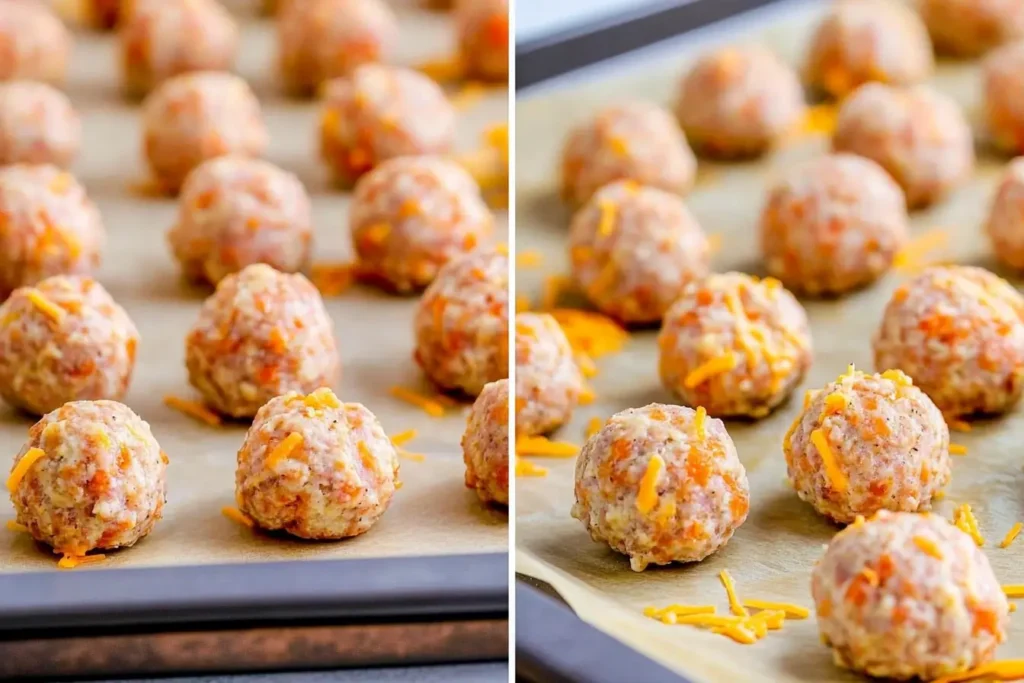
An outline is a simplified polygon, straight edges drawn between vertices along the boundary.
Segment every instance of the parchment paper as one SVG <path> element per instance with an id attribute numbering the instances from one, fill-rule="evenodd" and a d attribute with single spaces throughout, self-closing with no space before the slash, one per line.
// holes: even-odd
<path id="1" fill-rule="evenodd" d="M 109 235 L 99 279 L 130 314 L 141 332 L 138 363 L 126 403 L 151 424 L 155 436 L 170 458 L 166 514 L 150 536 L 131 549 L 108 554 L 105 562 L 75 571 L 131 566 L 448 554 L 507 551 L 507 513 L 481 506 L 475 494 L 464 487 L 460 440 L 465 424 L 465 409 L 452 410 L 438 420 L 388 395 L 393 384 L 431 391 L 412 359 L 412 317 L 417 298 L 399 298 L 358 286 L 326 302 L 342 355 L 342 378 L 335 390 L 343 400 L 362 402 L 375 412 L 389 435 L 415 427 L 420 435 L 405 448 L 426 454 L 425 462 L 402 460 L 400 478 L 404 485 L 379 523 L 365 535 L 337 543 L 313 543 L 256 533 L 221 516 L 221 507 L 234 504 L 235 454 L 245 435 L 244 424 L 210 428 L 162 405 L 162 396 L 171 393 L 194 399 L 184 367 L 184 337 L 209 291 L 183 285 L 164 238 L 177 212 L 174 200 L 142 196 L 137 188 L 148 176 L 140 151 L 140 107 L 120 98 L 113 34 L 77 34 L 68 92 L 83 117 L 84 148 L 74 170 L 100 208 Z M 346 194 L 331 189 L 316 152 L 316 103 L 288 100 L 278 93 L 272 23 L 248 17 L 242 19 L 242 47 L 237 69 L 259 93 L 270 134 L 269 160 L 299 175 L 312 196 L 316 234 L 314 261 L 335 261 L 350 258 Z M 403 41 L 396 61 L 409 64 L 450 54 L 453 42 L 448 14 L 434 14 L 399 5 Z M 55 556 L 25 535 L 0 529 L 0 571 L 43 570 L 56 567 Z M 507 120 L 507 90 L 499 89 L 464 113 L 459 132 L 459 150 L 474 150 L 486 125 Z M 0 453 L 10 459 L 22 446 L 33 420 L 0 404 Z M 0 506 L 0 526 L 14 514 L 7 502 Z M 501 211 L 498 234 L 505 240 L 508 219 Z"/>
<path id="2" fill-rule="evenodd" d="M 752 495 L 750 516 L 726 547 L 700 564 L 631 571 L 625 558 L 590 540 L 582 524 L 570 517 L 574 460 L 534 459 L 551 471 L 546 478 L 516 478 L 516 570 L 550 582 L 582 618 L 681 673 L 703 681 L 835 681 L 859 679 L 832 666 L 830 651 L 820 643 L 814 618 L 787 621 L 785 628 L 752 645 L 736 644 L 726 638 L 687 626 L 668 626 L 642 616 L 644 606 L 674 603 L 714 604 L 727 614 L 727 604 L 716 574 L 728 567 L 742 597 L 789 601 L 813 608 L 809 586 L 810 569 L 837 528 L 820 517 L 787 486 L 781 444 L 784 432 L 799 410 L 804 390 L 822 387 L 852 363 L 871 370 L 870 339 L 892 290 L 907 276 L 893 273 L 877 285 L 837 301 L 804 301 L 811 321 L 815 352 L 813 368 L 793 399 L 763 422 L 727 422 L 749 477 Z M 715 44 L 763 41 L 795 64 L 807 42 L 809 29 L 828 3 L 799 1 L 636 55 L 620 66 L 599 67 L 572 80 L 553 83 L 517 104 L 517 250 L 539 249 L 546 256 L 542 269 L 517 271 L 517 290 L 537 301 L 543 276 L 568 271 L 565 249 L 568 215 L 557 199 L 556 161 L 567 130 L 601 105 L 636 97 L 668 103 L 674 98 L 677 79 L 693 55 Z M 952 484 L 934 510 L 949 519 L 956 504 L 971 503 L 987 541 L 985 549 L 1002 584 L 1024 581 L 1024 542 L 1002 550 L 996 546 L 1013 523 L 1023 518 L 1020 445 L 1024 431 L 1024 416 L 1019 409 L 1001 419 L 975 425 L 972 433 L 953 433 L 952 441 L 968 446 L 969 455 L 954 458 Z M 777 173 L 826 149 L 826 138 L 804 138 L 759 163 L 715 167 L 687 201 L 706 231 L 723 238 L 713 268 L 760 273 L 756 226 L 766 184 Z M 655 331 L 635 332 L 625 352 L 599 360 L 600 374 L 592 381 L 599 399 L 584 408 L 555 437 L 582 444 L 587 420 L 653 402 L 673 402 L 657 377 Z M 983 154 L 974 179 L 933 210 L 913 215 L 913 233 L 940 226 L 951 233 L 948 250 L 933 255 L 1004 272 L 995 265 L 981 228 L 996 177 L 1005 160 Z M 934 83 L 957 98 L 970 112 L 976 110 L 977 65 L 943 65 Z M 1024 617 L 1012 615 L 1010 640 L 998 652 L 1000 657 L 1024 656 Z"/>

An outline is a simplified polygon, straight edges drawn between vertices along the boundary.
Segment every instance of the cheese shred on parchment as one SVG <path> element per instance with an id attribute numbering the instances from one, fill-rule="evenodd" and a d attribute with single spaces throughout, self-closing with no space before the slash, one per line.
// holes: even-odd
<path id="1" fill-rule="evenodd" d="M 443 404 L 435 398 L 427 397 L 407 388 L 399 386 L 395 386 L 390 389 L 391 395 L 398 399 L 422 409 L 424 412 L 433 417 L 443 417 L 445 413 L 445 409 Z"/>
<path id="2" fill-rule="evenodd" d="M 205 423 L 210 426 L 221 426 L 221 420 L 219 416 L 198 402 L 191 401 L 172 395 L 168 395 L 164 397 L 165 405 L 186 415 Z"/>
<path id="3" fill-rule="evenodd" d="M 1010 584 L 1001 586 L 1006 597 L 1011 598 L 1024 598 L 1024 584 Z"/>
<path id="4" fill-rule="evenodd" d="M 38 460 L 45 457 L 46 453 L 42 450 L 38 448 L 30 448 L 19 460 L 12 472 L 8 478 L 6 484 L 8 491 L 12 493 L 16 491 L 23 478 Z"/>
<path id="5" fill-rule="evenodd" d="M 546 476 L 548 472 L 546 468 L 541 467 L 525 459 L 516 456 L 515 461 L 515 472 L 516 476 L 531 477 L 541 477 Z"/>
<path id="6" fill-rule="evenodd" d="M 749 612 L 744 608 L 736 596 L 735 585 L 731 576 L 727 570 L 723 569 L 719 574 L 719 578 L 726 592 L 729 604 L 730 610 L 735 615 L 744 617 L 749 616 Z"/>
<path id="7" fill-rule="evenodd" d="M 966 455 L 968 451 L 966 446 L 958 444 L 950 444 L 949 449 L 949 453 L 952 455 Z"/>
<path id="8" fill-rule="evenodd" d="M 536 456 L 559 457 L 567 458 L 576 456 L 579 450 L 579 446 L 566 442 L 551 441 L 542 436 L 521 436 L 516 438 L 516 453 L 519 455 Z"/>
<path id="9" fill-rule="evenodd" d="M 748 599 L 741 602 L 743 606 L 754 609 L 773 611 L 782 611 L 786 617 L 796 619 L 807 619 L 810 615 L 810 610 L 798 605 L 787 603 Z"/>
<path id="10" fill-rule="evenodd" d="M 64 554 L 58 563 L 58 567 L 62 569 L 73 569 L 79 566 L 101 562 L 105 559 L 105 554 L 100 554 L 77 556 L 68 554 Z"/>
<path id="11" fill-rule="evenodd" d="M 409 429 L 394 435 L 390 439 L 393 445 L 397 447 L 403 445 L 416 438 L 418 433 L 416 429 Z"/>
<path id="12" fill-rule="evenodd" d="M 990 662 L 964 672 L 941 677 L 933 680 L 932 683 L 961 683 L 981 679 L 993 681 L 1012 681 L 1024 679 L 1024 659 L 1006 660 Z"/>
<path id="13" fill-rule="evenodd" d="M 1021 522 L 1018 522 L 1013 525 L 999 545 L 1000 548 L 1008 548 L 1014 541 L 1021 531 L 1024 526 Z"/>
<path id="14" fill-rule="evenodd" d="M 963 531 L 972 537 L 976 544 L 980 547 L 984 546 L 985 540 L 979 530 L 977 520 L 973 513 L 970 505 L 965 503 L 954 510 L 953 523 L 956 527 Z"/>
<path id="15" fill-rule="evenodd" d="M 238 509 L 232 506 L 224 506 L 221 511 L 224 516 L 241 525 L 252 529 L 255 525 L 254 521 Z"/>
<path id="16" fill-rule="evenodd" d="M 588 423 L 585 434 L 588 439 L 598 432 L 604 426 L 604 421 L 598 417 L 592 417 Z"/>

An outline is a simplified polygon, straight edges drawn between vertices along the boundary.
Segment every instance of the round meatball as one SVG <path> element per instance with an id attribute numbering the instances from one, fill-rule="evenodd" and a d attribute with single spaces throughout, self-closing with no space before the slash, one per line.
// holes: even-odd
<path id="1" fill-rule="evenodd" d="M 264 264 L 254 264 L 223 279 L 201 308 L 198 321 L 188 334 L 186 342 L 186 361 L 190 383 L 201 393 L 208 405 L 223 414 L 237 418 L 251 418 L 270 399 L 291 391 L 310 392 L 337 382 L 340 372 L 340 362 L 331 322 L 317 289 L 302 274 L 283 274 Z"/>
<path id="2" fill-rule="evenodd" d="M 80 149 L 81 123 L 68 97 L 55 88 L 44 83 L 29 81 L 0 82 L 0 166 L 19 163 L 38 164 L 47 163 L 62 167 L 69 167 Z"/>
<path id="3" fill-rule="evenodd" d="M 984 109 L 988 135 L 990 139 L 997 147 L 1014 154 L 1024 153 L 1024 40 L 998 49 L 985 60 L 983 68 Z"/>
<path id="4" fill-rule="evenodd" d="M 292 392 L 273 398 L 260 408 L 237 455 L 236 496 L 241 511 L 253 519 L 261 529 L 285 531 L 302 539 L 328 540 L 356 536 L 368 531 L 387 510 L 396 489 L 399 467 L 397 451 L 374 414 L 361 404 L 341 402 L 329 388 L 321 388 L 308 395 Z"/>
<path id="5" fill-rule="evenodd" d="M 43 2 L 19 0 L 0 0 L 0 80 L 35 80 L 58 85 L 64 82 L 73 39 L 62 22 Z"/>
<path id="6" fill-rule="evenodd" d="M 332 80 L 326 85 L 320 127 L 321 155 L 339 183 L 350 184 L 382 162 L 395 157 L 424 154 L 442 154 L 448 152 L 453 144 L 456 112 L 439 86 L 424 75 L 408 69 L 378 65 L 365 65 L 355 70 L 349 77 Z"/>
<path id="7" fill-rule="evenodd" d="M 876 162 L 886 170 L 902 188 L 909 208 L 920 208 L 937 201 L 968 178 L 974 166 L 974 146 L 971 129 L 956 103 L 944 95 L 926 86 L 917 86 L 902 88 L 869 82 L 845 100 L 839 111 L 833 142 L 833 150 L 860 155 Z"/>
<path id="8" fill-rule="evenodd" d="M 434 281 L 423 294 L 414 316 L 414 332 L 416 343 L 414 359 L 431 381 L 444 390 L 460 391 L 476 397 L 487 383 L 508 378 L 508 340 L 509 262 L 506 254 L 499 250 L 479 249 L 469 254 L 455 259 L 442 268 Z"/>
<path id="9" fill-rule="evenodd" d="M 656 105 L 643 102 L 630 102 L 606 108 L 571 132 L 562 151 L 561 171 L 562 197 L 572 205 L 579 205 L 587 201 L 600 187 L 617 180 L 625 179 L 681 195 L 687 194 L 694 184 L 697 166 L 695 157 L 677 123 L 668 112 Z"/>
<path id="10" fill-rule="evenodd" d="M 170 245 L 187 278 L 215 284 L 228 275 L 256 263 L 265 263 L 282 272 L 295 272 L 307 265 L 313 234 L 310 200 L 300 180 L 294 175 L 263 160 L 226 155 L 204 162 L 189 175 L 182 189 L 177 221 L 168 234 Z"/>
<path id="11" fill-rule="evenodd" d="M 687 405 L 704 407 L 711 415 L 764 417 L 785 400 L 804 375 L 811 363 L 812 345 L 806 313 L 796 299 L 773 278 L 761 280 L 739 273 L 713 274 L 704 280 L 687 285 L 681 296 L 666 313 L 658 339 L 660 376 L 665 387 Z"/>
<path id="12" fill-rule="evenodd" d="M 682 81 L 675 111 L 690 143 L 702 154 L 710 157 L 727 158 L 749 157 L 762 154 L 797 124 L 805 109 L 801 85 L 795 72 L 770 51 L 757 47 L 730 47 L 711 52 L 699 59 Z"/>
<path id="13" fill-rule="evenodd" d="M 948 417 L 976 414 L 992 414 L 1007 411 L 1019 400 L 1024 386 L 1024 299 L 1010 284 L 982 268 L 963 266 L 931 267 L 895 290 L 873 340 L 874 362 L 877 371 L 898 368 L 908 374 Z"/>
<path id="14" fill-rule="evenodd" d="M 927 32 L 921 20 L 910 8 L 891 0 L 843 0 L 832 6 L 831 10 L 813 33 L 804 69 L 805 80 L 809 86 L 837 98 L 842 98 L 864 83 L 876 81 L 898 85 L 908 85 L 924 81 L 934 69 L 932 50 Z"/>
<path id="15" fill-rule="evenodd" d="M 172 77 L 163 83 L 147 97 L 143 105 L 144 150 L 147 161 L 156 178 L 167 190 L 176 192 L 192 170 L 204 161 L 220 156 L 233 155 L 259 157 L 264 152 L 268 139 L 258 100 L 244 80 L 231 74 L 218 72 L 198 72 Z"/>
<path id="16" fill-rule="evenodd" d="M 469 76 L 491 81 L 503 81 L 508 78 L 509 68 L 509 0 L 458 0 L 455 5 L 455 18 L 459 44 L 461 61 Z"/>
<path id="17" fill-rule="evenodd" d="M 516 434 L 527 436 L 551 432 L 569 420 L 585 388 L 584 379 L 565 334 L 555 319 L 550 314 L 525 312 L 515 315 L 516 384 Z"/>
<path id="18" fill-rule="evenodd" d="M 573 217 L 570 230 L 569 247 L 573 276 L 580 290 L 602 312 L 625 323 L 643 324 L 659 322 L 687 284 L 708 275 L 710 255 L 708 242 L 700 226 L 679 197 L 657 189 L 638 185 L 632 181 L 619 181 L 603 187 Z"/>
<path id="19" fill-rule="evenodd" d="M 787 432 L 783 444 L 789 479 L 800 498 L 809 503 L 821 514 L 836 522 L 851 523 L 858 515 L 870 516 L 881 509 L 912 512 L 930 509 L 932 497 L 948 484 L 950 477 L 949 432 L 942 414 L 931 400 L 900 370 L 888 370 L 882 374 L 868 375 L 857 371 L 848 372 L 813 395 Z"/>
<path id="20" fill-rule="evenodd" d="M 32 285 L 52 275 L 65 274 L 88 274 L 98 267 L 105 240 L 105 231 L 98 211 L 86 194 L 84 188 L 68 173 L 52 165 L 13 165 L 0 168 L 0 302 L 18 287 Z"/>
<path id="21" fill-rule="evenodd" d="M 384 162 L 362 178 L 357 184 L 349 213 L 350 231 L 361 275 L 397 292 L 406 293 L 426 287 L 447 262 L 472 250 L 493 232 L 494 220 L 473 178 L 458 163 L 439 157 L 421 156 L 393 158 Z"/>
<path id="22" fill-rule="evenodd" d="M 990 208 L 986 226 L 986 231 L 992 243 L 995 256 L 1002 262 L 1014 269 L 1024 269 L 1024 158 L 1018 158 L 1006 166 Z"/>
<path id="23" fill-rule="evenodd" d="M 361 65 L 381 61 L 394 48 L 398 38 L 398 25 L 393 12 L 383 0 L 301 0 L 285 4 L 280 8 L 277 21 L 279 70 L 286 86 L 294 94 L 308 95 L 314 93 L 321 84 L 330 79 L 348 75 Z"/>
<path id="24" fill-rule="evenodd" d="M 47 414 L 29 430 L 29 440 L 17 455 L 8 484 L 19 523 L 25 526 L 34 539 L 52 546 L 55 551 L 71 557 L 79 557 L 90 551 L 132 546 L 150 533 L 162 514 L 166 498 L 166 470 L 168 461 L 151 432 L 149 425 L 125 405 L 114 401 L 72 401 Z"/>
<path id="25" fill-rule="evenodd" d="M 836 295 L 871 283 L 890 269 L 897 253 L 908 241 L 908 216 L 902 191 L 887 173 L 872 160 L 848 154 L 836 154 L 820 157 L 796 167 L 771 188 L 760 221 L 761 248 L 767 270 L 787 287 L 813 295 Z"/>
<path id="26" fill-rule="evenodd" d="M 812 573 L 811 591 L 816 605 L 819 629 L 824 643 L 832 648 L 836 665 L 880 678 L 929 680 L 969 670 L 992 659 L 997 645 L 1006 639 L 1009 605 L 986 557 L 969 536 L 936 515 L 880 512 L 870 521 L 853 524 L 835 536 Z"/>
<path id="27" fill-rule="evenodd" d="M 918 0 L 918 8 L 930 34 L 936 50 L 943 53 L 964 57 L 976 57 L 1002 44 L 1024 38 L 1024 5 L 1017 0 Z"/>
<path id="28" fill-rule="evenodd" d="M 648 565 L 701 561 L 725 545 L 749 514 L 749 488 L 746 473 L 724 424 L 718 419 L 707 418 L 703 410 L 671 405 L 652 404 L 615 413 L 585 444 L 577 459 L 575 473 L 575 503 L 570 514 L 584 523 L 594 541 L 607 543 L 613 550 L 629 556 L 631 569 L 642 572 Z"/>
<path id="29" fill-rule="evenodd" d="M 466 468 L 465 483 L 467 487 L 475 490 L 481 501 L 509 505 L 509 391 L 507 378 L 486 384 L 470 411 L 466 430 L 461 441 Z"/>

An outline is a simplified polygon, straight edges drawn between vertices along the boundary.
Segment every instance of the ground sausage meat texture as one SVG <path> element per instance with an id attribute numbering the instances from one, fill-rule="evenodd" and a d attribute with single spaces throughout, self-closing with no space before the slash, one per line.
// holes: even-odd
<path id="1" fill-rule="evenodd" d="M 509 505 L 509 383 L 506 378 L 487 384 L 474 403 L 470 412 L 466 429 L 461 442 L 466 469 L 465 476 L 465 486 L 474 490 L 482 501 Z"/>
<path id="2" fill-rule="evenodd" d="M 13 81 L 0 84 L 0 166 L 19 163 L 36 164 L 51 164 L 64 168 L 69 166 L 78 154 L 81 138 L 81 122 L 68 97 L 52 86 L 35 81 Z"/>
<path id="3" fill-rule="evenodd" d="M 516 384 L 516 432 L 521 435 L 545 434 L 559 427 L 570 419 L 585 388 L 583 376 L 565 334 L 555 319 L 550 314 L 525 312 L 517 314 L 515 320 Z"/>

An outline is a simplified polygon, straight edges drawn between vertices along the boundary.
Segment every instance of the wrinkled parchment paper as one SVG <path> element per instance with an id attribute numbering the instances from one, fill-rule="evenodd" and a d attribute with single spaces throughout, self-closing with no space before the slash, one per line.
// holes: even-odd
<path id="1" fill-rule="evenodd" d="M 852 364 L 871 370 L 870 338 L 891 292 L 908 275 L 895 273 L 873 287 L 837 301 L 804 301 L 811 321 L 815 352 L 813 368 L 793 399 L 765 421 L 726 423 L 751 480 L 750 516 L 726 547 L 700 564 L 631 571 L 625 558 L 590 540 L 582 524 L 568 515 L 573 499 L 573 460 L 534 459 L 551 471 L 546 478 L 517 478 L 516 571 L 548 581 L 582 618 L 681 673 L 701 681 L 842 681 L 859 679 L 832 666 L 830 651 L 820 644 L 814 619 L 787 621 L 785 628 L 750 646 L 690 626 L 665 626 L 640 614 L 646 605 L 715 604 L 723 614 L 728 606 L 716 574 L 727 567 L 736 581 L 740 597 L 788 601 L 812 608 L 809 585 L 810 569 L 837 528 L 819 516 L 787 486 L 781 444 L 784 432 L 798 412 L 804 390 L 821 387 Z M 543 275 L 568 272 L 565 248 L 569 215 L 557 200 L 556 160 L 567 129 L 600 106 L 633 97 L 671 103 L 678 76 L 695 53 L 716 44 L 762 41 L 796 64 L 815 21 L 827 2 L 792 2 L 630 57 L 625 63 L 597 67 L 568 81 L 550 83 L 517 105 L 517 250 L 541 250 L 545 259 L 541 269 L 519 269 L 516 290 L 538 300 Z M 952 441 L 968 446 L 969 455 L 954 458 L 952 484 L 934 510 L 949 519 L 956 504 L 971 503 L 987 541 L 985 549 L 1002 584 L 1024 581 L 1024 542 L 1002 550 L 996 546 L 1014 522 L 1024 518 L 1024 477 L 1020 446 L 1024 432 L 1024 414 L 1020 408 L 1002 419 L 976 424 L 970 433 L 952 433 Z M 722 247 L 713 260 L 714 269 L 761 273 L 755 228 L 767 182 L 784 170 L 827 149 L 825 137 L 804 138 L 757 164 L 704 166 L 705 179 L 687 201 L 707 233 L 722 237 Z M 600 374 L 592 381 L 598 397 L 555 437 L 582 444 L 588 419 L 655 402 L 673 402 L 657 377 L 655 331 L 635 332 L 624 353 L 599 359 Z M 949 231 L 950 245 L 932 256 L 987 267 L 1009 276 L 995 264 L 981 228 L 1002 159 L 982 152 L 978 169 L 971 181 L 935 209 L 913 215 L 913 235 L 938 226 Z M 933 83 L 957 98 L 976 119 L 978 66 L 943 63 Z M 1010 640 L 999 649 L 999 657 L 1024 656 L 1024 617 L 1012 615 Z"/>
<path id="2" fill-rule="evenodd" d="M 109 235 L 99 279 L 130 314 L 141 332 L 138 363 L 126 403 L 151 424 L 155 436 L 170 458 L 166 513 L 151 535 L 129 550 L 107 554 L 106 562 L 75 571 L 156 565 L 428 555 L 507 551 L 507 512 L 482 507 L 474 493 L 464 487 L 460 440 L 467 410 L 455 409 L 436 419 L 388 395 L 392 384 L 430 391 L 413 360 L 411 322 L 416 299 L 392 297 L 358 285 L 339 297 L 326 300 L 342 355 L 342 379 L 334 389 L 344 401 L 362 402 L 375 412 L 389 435 L 416 427 L 420 435 L 405 448 L 427 455 L 423 463 L 402 459 L 400 477 L 404 485 L 379 523 L 364 536 L 336 543 L 315 543 L 256 533 L 221 516 L 221 507 L 234 504 L 235 454 L 245 435 L 244 424 L 210 428 L 161 404 L 165 393 L 194 398 L 184 368 L 184 337 L 208 291 L 183 285 L 164 236 L 175 218 L 176 206 L 172 199 L 147 197 L 137 189 L 148 176 L 140 154 L 140 107 L 120 98 L 113 34 L 79 33 L 67 91 L 83 117 L 84 148 L 73 170 L 100 208 Z M 348 195 L 331 189 L 316 152 L 316 103 L 287 100 L 276 89 L 274 36 L 271 22 L 242 17 L 242 47 L 237 68 L 259 94 L 270 135 L 269 160 L 299 175 L 312 196 L 316 234 L 314 261 L 339 261 L 350 257 L 347 218 Z M 407 65 L 451 53 L 453 40 L 448 16 L 400 6 L 403 42 L 396 60 Z M 55 569 L 56 557 L 26 536 L 0 529 L 0 572 Z M 507 120 L 507 92 L 500 88 L 463 113 L 459 131 L 459 150 L 473 150 L 487 125 Z M 11 459 L 25 441 L 32 420 L 0 404 L 0 454 Z M 15 516 L 9 503 L 0 504 L 0 525 Z M 501 211 L 499 234 L 505 240 L 507 220 Z"/>

